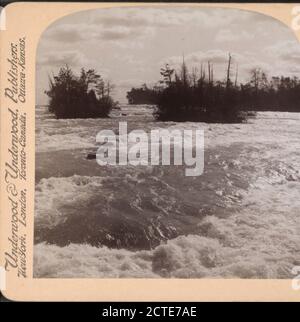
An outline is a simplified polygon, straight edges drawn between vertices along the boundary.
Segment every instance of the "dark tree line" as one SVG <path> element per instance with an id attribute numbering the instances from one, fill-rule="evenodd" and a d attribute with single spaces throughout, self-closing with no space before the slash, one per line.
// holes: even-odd
<path id="1" fill-rule="evenodd" d="M 236 68 L 234 81 L 231 77 L 233 68 L 231 55 L 229 55 L 224 81 L 215 81 L 213 65 L 209 62 L 205 66 L 201 65 L 199 70 L 193 68 L 190 72 L 183 59 L 180 70 L 176 71 L 166 64 L 160 71 L 162 78 L 159 84 L 151 88 L 145 84 L 140 88 L 133 88 L 126 94 L 129 104 L 156 104 L 155 118 L 162 121 L 192 121 L 215 122 L 240 122 L 246 120 L 248 111 L 258 111 L 267 110 L 300 112 L 300 80 L 295 77 L 273 77 L 269 79 L 261 69 L 253 69 L 250 74 L 250 80 L 243 84 L 238 84 L 238 72 Z M 110 82 L 106 81 L 93 69 L 87 70 L 82 68 L 79 77 L 67 66 L 60 68 L 58 74 L 49 78 L 49 90 L 45 92 L 49 97 L 49 111 L 55 114 L 57 118 L 87 118 L 108 117 L 110 111 L 115 105 L 111 97 L 111 93 L 114 87 Z"/>
<path id="2" fill-rule="evenodd" d="M 255 69 L 251 71 L 251 79 L 248 83 L 240 85 L 241 89 L 241 100 L 243 108 L 260 111 L 277 111 L 300 112 L 300 80 L 296 77 L 273 77 L 269 80 L 265 73 L 259 69 Z"/>
<path id="3" fill-rule="evenodd" d="M 127 93 L 127 97 L 126 95 L 129 104 L 156 104 L 157 96 L 157 88 L 150 88 L 145 84 L 144 84 L 139 88 L 133 88 L 128 92 Z"/>
<path id="4" fill-rule="evenodd" d="M 157 119 L 163 121 L 192 121 L 215 122 L 240 122 L 246 120 L 248 111 L 274 110 L 279 111 L 295 111 L 300 112 L 300 80 L 296 78 L 284 77 L 273 77 L 269 80 L 264 72 L 260 69 L 253 69 L 250 74 L 250 78 L 249 82 L 242 84 L 238 84 L 238 71 L 237 66 L 233 72 L 232 56 L 229 54 L 224 81 L 214 81 L 214 73 L 213 64 L 208 62 L 206 66 L 201 65 L 199 70 L 193 68 L 190 72 L 183 60 L 180 70 L 176 71 L 167 64 L 161 69 L 160 73 L 162 77 L 161 85 L 154 88 L 148 88 L 146 85 L 139 89 L 133 89 L 128 93 L 127 98 L 131 104 L 147 103 L 156 104 L 157 106 L 155 113 Z M 234 73 L 234 79 L 230 76 Z M 147 97 L 147 101 L 143 99 Z"/>
<path id="5" fill-rule="evenodd" d="M 114 103 L 110 95 L 113 87 L 109 82 L 105 82 L 99 74 L 97 74 L 95 70 L 91 69 L 87 71 L 83 68 L 82 68 L 79 76 L 76 76 L 73 72 L 70 67 L 66 66 L 59 69 L 58 75 L 49 78 L 49 90 L 45 92 L 49 97 L 49 111 L 55 114 L 56 118 L 89 118 L 108 117 L 110 111 L 113 107 Z"/>

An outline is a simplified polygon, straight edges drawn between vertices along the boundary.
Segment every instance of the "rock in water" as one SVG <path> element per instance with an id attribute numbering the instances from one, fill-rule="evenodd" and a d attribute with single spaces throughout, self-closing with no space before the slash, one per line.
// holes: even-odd
<path id="1" fill-rule="evenodd" d="M 96 158 L 96 153 L 88 153 L 86 158 L 89 160 L 97 159 Z"/>

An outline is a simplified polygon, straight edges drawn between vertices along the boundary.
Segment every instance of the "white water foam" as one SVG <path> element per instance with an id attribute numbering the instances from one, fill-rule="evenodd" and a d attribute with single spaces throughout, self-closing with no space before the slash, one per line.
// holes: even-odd
<path id="1" fill-rule="evenodd" d="M 227 146 L 229 150 L 232 144 L 240 142 L 253 148 L 252 154 L 246 149 L 231 167 L 239 167 L 249 160 L 249 166 L 253 166 L 253 179 L 249 178 L 250 187 L 247 191 L 242 189 L 236 193 L 243 197 L 238 199 L 242 210 L 236 211 L 226 218 L 220 218 L 214 214 L 199 220 L 193 234 L 180 236 L 149 250 L 135 252 L 122 249 L 97 248 L 86 244 L 73 244 L 63 247 L 41 243 L 35 245 L 34 256 L 34 277 L 161 277 L 198 278 L 205 277 L 268 278 L 292 278 L 291 267 L 300 264 L 300 201 L 299 197 L 300 185 L 300 154 L 299 150 L 300 138 L 300 113 L 279 113 L 267 112 L 258 114 L 257 119 L 251 120 L 246 124 L 226 124 L 178 123 L 169 122 L 163 125 L 183 129 L 190 129 L 200 127 L 205 129 L 207 147 Z M 36 189 L 37 206 L 36 211 L 36 225 L 51 227 L 65 218 L 59 210 L 62 205 L 72 206 L 73 202 L 85 202 L 96 188 L 100 192 L 103 178 L 97 177 L 74 176 L 67 178 L 57 178 L 41 179 Z M 67 148 L 68 137 L 61 133 L 61 140 L 53 149 Z M 144 123 L 144 128 L 160 127 L 159 123 Z M 49 148 L 50 142 L 45 141 L 42 150 Z M 222 197 L 223 189 L 214 192 Z M 70 136 L 79 137 L 74 131 Z M 225 162 L 224 167 L 231 166 Z M 91 128 L 96 132 L 96 126 Z"/>
<path id="2" fill-rule="evenodd" d="M 197 234 L 181 236 L 160 245 L 153 250 L 132 252 L 124 249 L 109 249 L 105 247 L 96 248 L 89 245 L 72 244 L 62 247 L 41 243 L 35 246 L 34 261 L 35 259 L 35 277 L 168 277 L 191 278 L 213 277 L 262 278 L 291 278 L 291 270 L 293 266 L 300 264 L 300 218 L 299 214 L 300 202 L 298 195 L 300 187 L 300 181 L 288 181 L 282 176 L 280 181 L 262 178 L 258 179 L 248 192 L 244 192 L 243 211 L 233 214 L 226 218 L 219 218 L 215 216 L 209 216 L 199 222 Z M 84 199 L 80 186 L 81 178 L 75 197 Z M 101 185 L 101 180 L 95 179 L 94 185 Z M 40 209 L 37 216 L 44 215 Z M 88 179 L 84 184 L 92 185 Z M 53 205 L 48 205 L 49 209 L 53 209 Z M 49 200 L 54 201 L 49 193 Z M 68 191 L 74 190 L 73 186 Z M 52 217 L 50 222 L 55 222 Z M 68 182 L 63 185 L 71 184 Z"/>

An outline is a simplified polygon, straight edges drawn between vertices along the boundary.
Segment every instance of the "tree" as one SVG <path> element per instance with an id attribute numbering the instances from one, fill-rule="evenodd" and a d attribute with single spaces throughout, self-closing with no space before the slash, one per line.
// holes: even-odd
<path id="1" fill-rule="evenodd" d="M 175 72 L 175 79 L 167 82 L 167 87 L 157 93 L 157 108 L 154 114 L 158 120 L 165 121 L 193 121 L 216 122 L 240 122 L 244 120 L 246 116 L 240 111 L 238 97 L 239 99 L 239 89 L 233 87 L 230 79 L 231 63 L 231 56 L 230 53 L 228 62 L 226 80 L 225 82 L 214 82 L 213 75 L 213 65 L 209 60 L 207 64 L 208 74 L 208 80 L 205 79 L 205 71 L 201 63 L 200 75 L 196 74 L 195 69 L 192 69 L 192 73 L 189 73 L 188 68 L 183 57 L 182 65 L 179 72 Z"/>
<path id="2" fill-rule="evenodd" d="M 171 69 L 169 65 L 170 64 L 165 64 L 165 67 L 161 68 L 160 74 L 163 76 L 163 80 L 167 85 L 171 84 L 172 80 L 172 76 L 174 73 L 174 69 Z"/>
<path id="3" fill-rule="evenodd" d="M 97 117 L 107 117 L 111 108 L 112 108 L 113 102 L 111 98 L 107 94 L 105 100 L 101 97 L 97 98 L 95 91 L 99 86 L 102 81 L 101 77 L 95 70 L 91 69 L 87 71 L 82 67 L 79 78 L 76 76 L 68 65 L 59 69 L 58 75 L 49 78 L 49 90 L 45 92 L 50 97 L 49 106 L 49 111 L 55 114 L 57 118 L 74 118 Z"/>
<path id="4" fill-rule="evenodd" d="M 227 89 L 229 87 L 231 82 L 230 79 L 231 67 L 231 63 L 232 57 L 230 53 L 229 54 L 228 63 L 227 70 L 226 85 Z"/>
<path id="5" fill-rule="evenodd" d="M 107 97 L 108 96 L 110 96 L 115 87 L 115 85 L 113 84 L 108 80 L 106 83 L 105 89 Z"/>

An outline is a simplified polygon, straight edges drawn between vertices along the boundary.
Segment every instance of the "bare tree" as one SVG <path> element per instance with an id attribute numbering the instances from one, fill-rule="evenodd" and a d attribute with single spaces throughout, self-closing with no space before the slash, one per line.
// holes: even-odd
<path id="1" fill-rule="evenodd" d="M 230 53 L 229 54 L 228 62 L 227 71 L 226 85 L 227 89 L 230 85 L 230 77 L 231 67 L 231 63 L 232 57 Z"/>
<path id="2" fill-rule="evenodd" d="M 195 67 L 192 68 L 191 77 L 191 81 L 193 85 L 193 87 L 196 87 L 197 86 L 198 72 L 197 68 Z"/>
<path id="3" fill-rule="evenodd" d="M 236 65 L 236 69 L 235 82 L 235 87 L 237 87 L 238 73 L 238 64 Z"/>
<path id="4" fill-rule="evenodd" d="M 105 89 L 107 96 L 110 96 L 115 87 L 114 83 L 113 85 L 109 80 L 106 82 Z"/>

